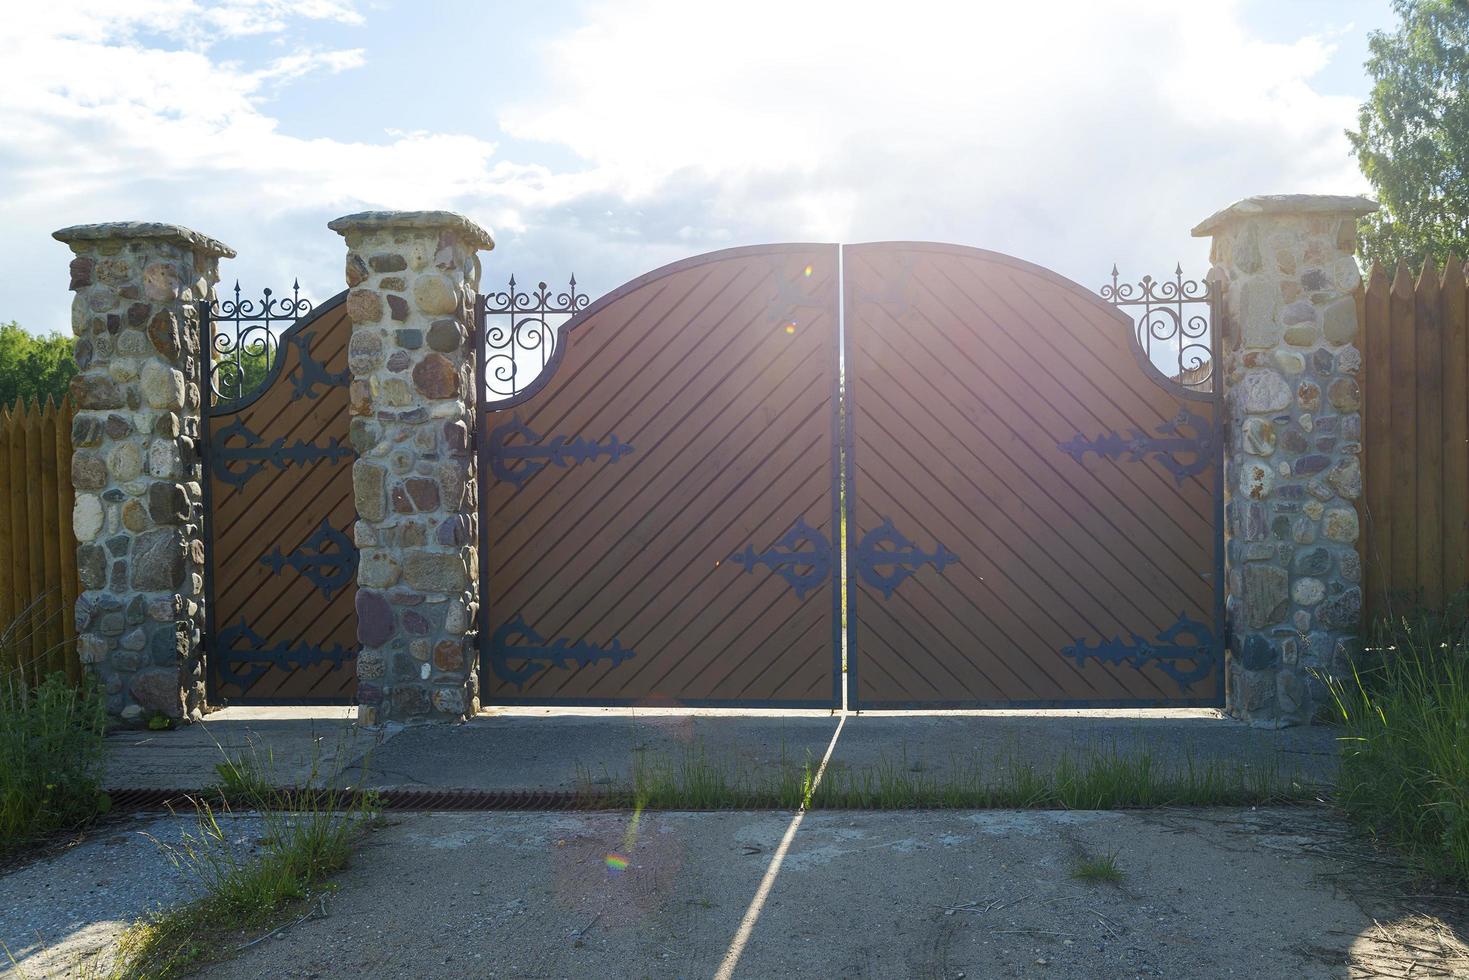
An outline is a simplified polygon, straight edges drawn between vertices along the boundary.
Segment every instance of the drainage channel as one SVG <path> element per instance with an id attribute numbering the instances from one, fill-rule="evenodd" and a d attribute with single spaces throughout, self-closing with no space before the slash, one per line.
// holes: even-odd
<path id="1" fill-rule="evenodd" d="M 384 811 L 586 811 L 631 809 L 634 801 L 621 795 L 555 791 L 494 791 L 472 790 L 385 789 L 366 791 Z M 113 812 L 191 810 L 196 799 L 218 797 L 213 794 L 195 794 L 177 789 L 129 788 L 108 791 Z M 262 794 L 267 799 L 287 801 L 292 808 L 307 809 L 330 808 L 347 809 L 361 803 L 364 791 L 356 790 L 331 791 L 279 788 Z"/>

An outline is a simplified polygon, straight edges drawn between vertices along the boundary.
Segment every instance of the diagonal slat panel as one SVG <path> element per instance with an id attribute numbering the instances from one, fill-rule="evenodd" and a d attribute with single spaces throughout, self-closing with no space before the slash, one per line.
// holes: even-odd
<path id="1" fill-rule="evenodd" d="M 1179 479 L 1153 459 L 1074 457 L 1061 447 L 1080 435 L 1155 433 L 1179 413 L 1178 399 L 1146 375 L 1131 346 L 1129 321 L 1097 297 L 1043 269 L 992 252 L 918 243 L 887 243 L 844 248 L 850 587 L 848 653 L 854 676 L 853 702 L 860 708 L 996 706 L 1219 705 L 1223 675 L 1217 663 L 1217 538 L 1214 466 Z M 1118 651 L 1170 647 L 1160 636 L 1182 622 L 1212 635 L 1175 631 L 1178 674 L 1194 666 L 1186 654 L 1201 639 L 1210 673 L 1185 685 L 1153 661 L 1063 654 L 1066 649 Z M 1188 408 L 1212 427 L 1212 402 L 1190 401 Z"/>
<path id="2" fill-rule="evenodd" d="M 354 703 L 356 686 L 355 569 L 329 596 L 295 568 L 285 564 L 278 573 L 264 561 L 277 547 L 284 556 L 303 551 L 324 520 L 351 540 L 355 514 L 350 453 L 334 462 L 325 459 L 278 468 L 268 464 L 240 486 L 220 477 L 213 463 L 223 448 L 242 445 L 238 438 L 227 439 L 227 429 L 241 422 L 267 446 L 278 439 L 324 446 L 332 439 L 348 447 L 348 394 L 346 386 L 316 385 L 316 398 L 298 396 L 292 377 L 301 370 L 298 348 L 288 338 L 297 333 L 310 331 L 309 354 L 331 374 L 346 373 L 350 328 L 342 295 L 320 305 L 311 317 L 299 322 L 282 335 L 280 370 L 259 397 L 235 411 L 207 416 L 206 478 L 210 483 L 211 507 L 208 521 L 209 612 L 213 625 L 208 658 L 211 702 L 241 704 L 300 703 Z M 274 665 L 248 686 L 235 682 L 223 669 L 222 638 L 243 621 L 259 639 L 259 646 L 342 647 L 348 654 L 339 662 L 321 662 L 295 668 Z M 230 471 L 241 472 L 247 464 L 238 461 L 227 464 Z"/>
<path id="3" fill-rule="evenodd" d="M 545 386 L 519 408 L 481 416 L 483 589 L 481 698 L 484 703 L 829 706 L 839 702 L 836 524 L 837 251 L 834 246 L 787 245 L 737 249 L 684 261 L 634 281 L 581 313 L 569 327 L 562 362 Z M 487 447 L 517 416 L 541 446 L 560 438 L 632 447 L 617 459 L 605 454 L 558 466 L 503 458 L 515 475 L 498 479 Z M 800 593 L 768 564 L 730 560 L 738 553 L 765 554 L 801 522 L 826 541 L 825 563 Z"/>

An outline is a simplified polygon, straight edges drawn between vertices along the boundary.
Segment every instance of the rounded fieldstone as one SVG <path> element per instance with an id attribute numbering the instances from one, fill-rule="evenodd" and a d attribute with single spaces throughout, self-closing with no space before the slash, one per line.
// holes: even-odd
<path id="1" fill-rule="evenodd" d="M 1362 477 L 1359 460 L 1355 457 L 1350 457 L 1341 461 L 1326 477 L 1328 483 L 1345 499 L 1354 500 L 1361 496 L 1362 490 Z"/>
<path id="2" fill-rule="evenodd" d="M 1338 629 L 1354 629 L 1360 624 L 1362 596 L 1360 588 L 1353 587 L 1322 604 L 1317 614 L 1318 621 L 1325 627 Z"/>
<path id="3" fill-rule="evenodd" d="M 150 320 L 147 330 L 147 336 L 156 351 L 169 360 L 176 360 L 183 351 L 177 321 L 172 312 L 165 310 L 159 312 Z"/>
<path id="4" fill-rule="evenodd" d="M 358 584 L 368 588 L 385 589 L 397 583 L 401 573 L 401 567 L 396 557 L 390 552 L 380 549 L 370 549 L 361 553 L 359 558 L 358 575 Z"/>
<path id="5" fill-rule="evenodd" d="M 123 504 L 121 515 L 122 525 L 130 531 L 139 532 L 146 530 L 150 523 L 147 512 L 142 503 L 136 500 L 130 500 Z"/>
<path id="6" fill-rule="evenodd" d="M 389 294 L 386 298 L 390 316 L 392 320 L 401 322 L 407 320 L 409 315 L 409 308 L 407 302 L 403 297 L 393 294 Z"/>
<path id="7" fill-rule="evenodd" d="M 1291 388 L 1277 371 L 1265 369 L 1247 371 L 1239 383 L 1238 394 L 1244 411 L 1249 414 L 1263 414 L 1283 411 L 1291 402 Z"/>
<path id="8" fill-rule="evenodd" d="M 1328 387 L 1328 397 L 1331 403 L 1338 411 L 1345 412 L 1356 411 L 1360 406 L 1360 391 L 1357 381 L 1352 378 L 1337 378 Z"/>
<path id="9" fill-rule="evenodd" d="M 433 321 L 430 325 L 427 336 L 428 347 L 442 353 L 452 353 L 460 350 L 465 340 L 465 332 L 457 320 L 450 318 L 444 318 Z"/>
<path id="10" fill-rule="evenodd" d="M 1323 534 L 1328 539 L 1350 544 L 1355 543 L 1359 535 L 1359 523 L 1355 509 L 1343 508 L 1332 508 L 1327 511 L 1323 519 Z"/>
<path id="11" fill-rule="evenodd" d="M 354 331 L 349 342 L 348 356 L 349 368 L 354 375 L 361 377 L 372 373 L 382 364 L 383 346 L 382 338 L 374 331 L 367 330 L 363 331 Z"/>
<path id="12" fill-rule="evenodd" d="M 157 262 L 148 265 L 143 272 L 144 295 L 149 299 L 156 302 L 167 302 L 177 299 L 179 286 L 182 276 L 178 265 L 166 262 Z"/>
<path id="13" fill-rule="evenodd" d="M 101 490 L 107 485 L 108 475 L 107 465 L 101 457 L 94 453 L 86 452 L 74 452 L 72 460 L 72 482 L 75 489 L 81 491 Z"/>
<path id="14" fill-rule="evenodd" d="M 108 453 L 107 466 L 115 483 L 125 483 L 134 479 L 141 475 L 143 467 L 142 451 L 136 442 L 126 441 L 114 445 Z"/>
<path id="15" fill-rule="evenodd" d="M 407 262 L 401 254 L 389 253 L 374 255 L 369 260 L 369 265 L 374 272 L 385 273 L 403 271 L 407 269 Z"/>
<path id="16" fill-rule="evenodd" d="M 400 372 L 408 368 L 412 362 L 412 357 L 406 350 L 396 350 L 387 359 L 386 366 L 389 371 Z"/>
<path id="17" fill-rule="evenodd" d="M 136 704 L 145 711 L 156 711 L 177 719 L 183 715 L 183 694 L 177 670 L 155 667 L 138 671 L 129 681 L 128 690 Z"/>
<path id="18" fill-rule="evenodd" d="M 462 669 L 465 661 L 462 642 L 454 640 L 443 640 L 434 645 L 433 660 L 435 668 L 442 671 L 458 671 Z"/>
<path id="19" fill-rule="evenodd" d="M 1284 328 L 1282 338 L 1287 344 L 1297 347 L 1309 347 L 1314 345 L 1320 337 L 1320 331 L 1317 325 L 1313 322 L 1297 323 Z"/>
<path id="20" fill-rule="evenodd" d="M 404 562 L 404 578 L 411 587 L 424 592 L 449 593 L 461 592 L 467 587 L 468 579 L 464 560 L 456 553 L 418 552 L 409 553 Z"/>
<path id="21" fill-rule="evenodd" d="M 1293 376 L 1301 374 L 1305 367 L 1305 361 L 1303 356 L 1297 352 L 1285 349 L 1277 349 L 1274 353 L 1274 357 L 1278 366 L 1285 374 Z"/>
<path id="22" fill-rule="evenodd" d="M 452 361 L 440 353 L 429 353 L 413 368 L 412 377 L 415 386 L 421 394 L 428 398 L 439 399 L 457 398 L 459 394 L 459 372 Z"/>
<path id="23" fill-rule="evenodd" d="M 356 595 L 355 602 L 358 620 L 358 636 L 362 646 L 372 648 L 385 646 L 392 637 L 395 631 L 394 614 L 391 606 L 381 593 L 359 589 Z"/>
<path id="24" fill-rule="evenodd" d="M 119 409 L 124 407 L 124 393 L 107 374 L 78 374 L 71 380 L 69 389 L 71 397 L 78 409 L 95 410 Z"/>
<path id="25" fill-rule="evenodd" d="M 383 313 L 382 297 L 375 291 L 359 288 L 353 288 L 349 293 L 346 306 L 349 318 L 355 323 L 370 323 L 380 321 Z"/>
<path id="26" fill-rule="evenodd" d="M 413 287 L 413 296 L 420 312 L 429 316 L 438 316 L 456 312 L 459 306 L 459 292 L 448 277 L 437 273 L 425 273 L 415 279 Z"/>
<path id="27" fill-rule="evenodd" d="M 1303 606 L 1312 606 L 1322 601 L 1325 597 L 1326 592 L 1325 585 L 1321 580 L 1311 577 L 1304 577 L 1296 580 L 1291 587 L 1291 597 L 1294 602 Z"/>
<path id="28" fill-rule="evenodd" d="M 137 537 L 133 550 L 132 587 L 140 591 L 174 591 L 183 585 L 186 569 L 184 539 L 181 531 L 175 528 L 162 528 L 144 532 Z"/>
<path id="29" fill-rule="evenodd" d="M 102 530 L 104 523 L 104 513 L 101 497 L 90 493 L 78 493 L 74 501 L 72 520 L 74 533 L 80 541 L 89 541 L 96 537 Z"/>
<path id="30" fill-rule="evenodd" d="M 1243 429 L 1243 439 L 1245 451 L 1253 455 L 1262 456 L 1269 456 L 1275 451 L 1276 439 L 1275 427 L 1270 421 L 1256 417 L 1245 418 Z"/>
<path id="31" fill-rule="evenodd" d="M 1268 465 L 1246 462 L 1240 469 L 1239 487 L 1242 495 L 1250 500 L 1263 500 L 1268 496 L 1274 485 L 1276 477 L 1273 470 Z"/>
<path id="32" fill-rule="evenodd" d="M 1358 323 L 1355 297 L 1348 295 L 1338 299 L 1325 308 L 1322 315 L 1322 333 L 1327 342 L 1335 345 L 1351 343 L 1356 339 Z"/>
<path id="33" fill-rule="evenodd" d="M 382 466 L 365 460 L 359 460 L 354 463 L 353 474 L 354 499 L 357 513 L 361 518 L 370 521 L 382 521 L 387 515 L 386 484 L 387 472 Z"/>
<path id="34" fill-rule="evenodd" d="M 367 265 L 357 253 L 349 253 L 346 260 L 345 273 L 345 278 L 349 287 L 354 287 L 367 280 L 370 274 Z"/>
<path id="35" fill-rule="evenodd" d="M 150 408 L 168 410 L 183 408 L 185 399 L 185 380 L 182 373 L 155 359 L 147 361 L 143 366 L 140 377 L 141 393 Z"/>
<path id="36" fill-rule="evenodd" d="M 1303 381 L 1297 387 L 1296 395 L 1297 403 L 1303 411 L 1313 413 L 1319 410 L 1321 393 L 1320 387 L 1311 381 Z"/>

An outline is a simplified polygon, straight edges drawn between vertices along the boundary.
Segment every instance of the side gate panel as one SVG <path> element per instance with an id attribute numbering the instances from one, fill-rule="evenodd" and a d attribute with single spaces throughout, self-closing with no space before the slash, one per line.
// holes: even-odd
<path id="1" fill-rule="evenodd" d="M 549 378 L 519 407 L 485 412 L 480 419 L 482 586 L 482 699 L 485 703 L 829 706 L 839 703 L 836 419 L 838 259 L 836 246 L 784 245 L 730 250 L 681 262 L 637 279 L 594 304 L 563 327 Z"/>
<path id="2" fill-rule="evenodd" d="M 210 509 L 207 531 L 208 607 L 212 640 L 207 657 L 211 700 L 240 704 L 326 704 L 355 702 L 357 550 L 352 536 L 355 517 L 349 424 L 347 346 L 351 334 L 343 294 L 328 301 L 280 334 L 275 361 L 260 388 L 240 399 L 214 406 L 206 419 L 205 465 Z"/>
<path id="3" fill-rule="evenodd" d="M 1094 295 L 1053 273 L 1005 256 L 956 246 L 893 243 L 845 247 L 850 618 L 849 655 L 857 707 L 1219 705 L 1223 698 L 1214 401 L 1166 390 L 1149 376 L 1131 340 L 1132 321 Z"/>

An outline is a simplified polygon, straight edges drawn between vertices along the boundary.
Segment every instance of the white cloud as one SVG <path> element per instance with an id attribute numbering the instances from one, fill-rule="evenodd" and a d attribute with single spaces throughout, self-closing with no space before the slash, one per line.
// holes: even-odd
<path id="1" fill-rule="evenodd" d="M 308 20 L 380 28 L 386 37 L 413 24 L 407 10 L 363 11 L 347 0 L 132 0 L 70 0 L 24 6 L 0 22 L 0 49 L 8 51 L 7 84 L 0 88 L 0 262 L 14 277 L 0 286 L 0 313 L 38 329 L 65 322 L 64 248 L 39 246 L 62 224 L 122 217 L 181 221 L 236 245 L 251 279 L 274 284 L 297 272 L 318 296 L 340 288 L 340 243 L 322 227 L 327 218 L 362 207 L 454 207 L 496 228 L 499 245 L 488 275 L 555 276 L 573 268 L 597 291 L 682 255 L 748 241 L 919 238 L 954 241 L 1012 252 L 1093 284 L 1117 257 L 1136 271 L 1158 271 L 1179 256 L 1201 272 L 1203 247 L 1186 236 L 1195 220 L 1252 192 L 1362 190 L 1341 129 L 1354 122 L 1355 101 L 1316 93 L 1311 80 L 1332 55 L 1328 38 L 1270 44 L 1250 35 L 1233 0 L 1051 0 L 1046 4 L 752 0 L 733 6 L 670 0 L 625 0 L 588 5 L 578 28 L 546 43 L 543 89 L 500 113 L 502 130 L 517 143 L 511 156 L 483 135 L 448 132 L 364 132 L 352 141 L 287 135 L 273 115 L 295 81 L 313 72 L 386 72 L 439 98 L 494 99 L 474 86 L 474 47 L 432 66 L 376 63 L 358 46 L 328 49 L 294 43 L 292 26 Z M 216 38 L 271 38 L 270 54 L 253 63 L 217 57 Z M 534 162 L 537 143 L 572 151 L 583 163 L 554 169 Z"/>

